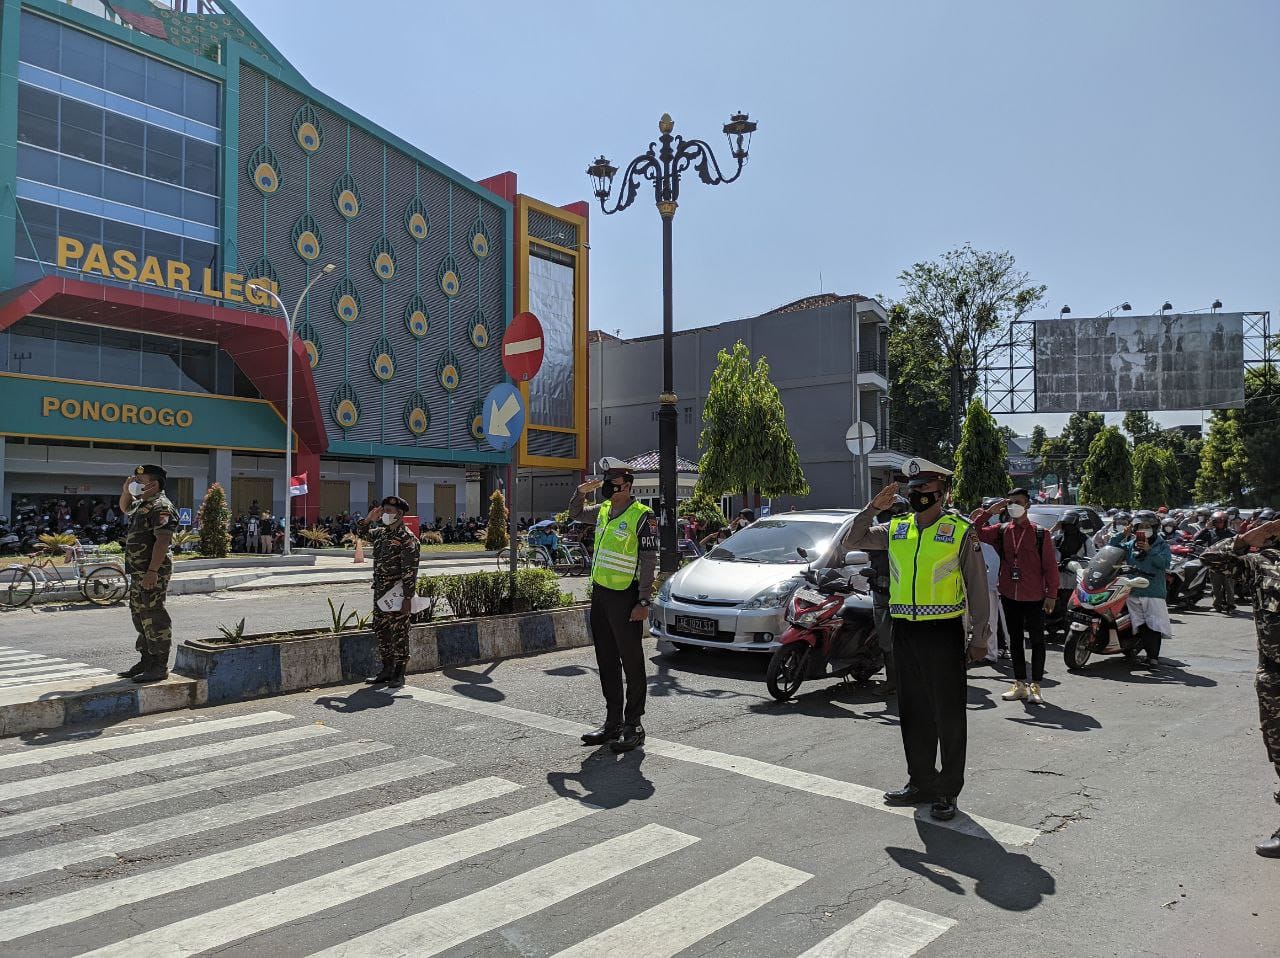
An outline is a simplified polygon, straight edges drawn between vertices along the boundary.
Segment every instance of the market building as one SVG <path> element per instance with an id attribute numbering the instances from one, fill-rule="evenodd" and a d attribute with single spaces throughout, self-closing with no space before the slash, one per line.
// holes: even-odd
<path id="1" fill-rule="evenodd" d="M 515 310 L 533 309 L 543 322 L 547 349 L 544 373 L 523 387 L 531 424 L 517 452 L 523 463 L 568 475 L 583 468 L 586 454 L 587 206 L 556 207 L 518 193 L 514 172 L 473 181 L 314 88 L 231 3 L 211 0 L 26 0 L 4 4 L 0 26 L 0 515 L 40 507 L 51 498 L 115 499 L 127 468 L 140 460 L 160 462 L 170 473 L 170 495 L 179 506 L 197 506 L 211 482 L 223 484 L 238 515 L 253 501 L 283 515 L 287 484 L 284 465 L 287 364 L 292 365 L 294 475 L 306 473 L 308 492 L 293 503 L 305 519 L 367 509 L 370 501 L 395 492 L 425 521 L 480 514 L 485 493 L 503 482 L 512 457 L 484 443 L 481 400 L 504 375 L 500 339 Z M 279 299 L 292 311 L 310 281 L 318 280 L 296 312 L 296 341 L 290 355 Z"/>

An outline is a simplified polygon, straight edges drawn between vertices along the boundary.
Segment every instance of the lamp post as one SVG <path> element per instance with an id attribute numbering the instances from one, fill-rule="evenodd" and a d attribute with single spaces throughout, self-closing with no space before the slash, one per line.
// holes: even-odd
<path id="1" fill-rule="evenodd" d="M 731 175 L 724 175 L 709 143 L 673 134 L 674 122 L 668 113 L 663 115 L 658 124 L 660 138 L 629 163 L 611 207 L 607 204 L 617 170 L 602 154 L 587 169 L 603 214 L 609 215 L 624 210 L 634 202 L 644 179 L 653 183 L 655 203 L 662 223 L 663 320 L 663 390 L 659 398 L 659 465 L 661 572 L 670 573 L 678 569 L 676 502 L 677 498 L 677 417 L 673 375 L 672 225 L 679 198 L 682 172 L 692 168 L 703 184 L 711 186 L 735 182 L 746 164 L 751 137 L 758 126 L 744 113 L 735 113 L 723 127 L 736 168 Z"/>
<path id="2" fill-rule="evenodd" d="M 271 298 L 280 309 L 286 321 L 286 424 L 284 454 L 285 460 L 284 488 L 285 492 L 285 531 L 282 555 L 291 556 L 291 541 L 292 495 L 291 491 L 293 398 L 293 354 L 292 347 L 296 318 L 309 292 L 322 277 L 333 272 L 336 266 L 328 262 L 305 286 L 291 314 L 279 295 L 266 286 L 255 284 L 258 290 Z"/>

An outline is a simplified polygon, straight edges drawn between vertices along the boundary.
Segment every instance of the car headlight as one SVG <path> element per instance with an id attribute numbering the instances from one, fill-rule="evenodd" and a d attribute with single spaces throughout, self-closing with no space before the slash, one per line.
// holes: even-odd
<path id="1" fill-rule="evenodd" d="M 659 590 L 657 596 L 658 601 L 665 603 L 669 603 L 671 598 L 672 590 L 672 580 L 669 578 L 664 581 Z"/>
<path id="2" fill-rule="evenodd" d="M 754 596 L 743 604 L 742 608 L 747 610 L 779 607 L 786 603 L 797 585 L 796 580 L 789 579 L 769 587 Z"/>

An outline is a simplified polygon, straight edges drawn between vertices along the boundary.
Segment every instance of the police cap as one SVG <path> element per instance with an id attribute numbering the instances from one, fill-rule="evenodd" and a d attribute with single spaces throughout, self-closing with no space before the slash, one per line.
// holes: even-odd
<path id="1" fill-rule="evenodd" d="M 135 476 L 151 475 L 161 480 L 167 479 L 167 471 L 158 465 L 150 464 L 143 464 L 136 467 L 134 471 Z"/>
<path id="2" fill-rule="evenodd" d="M 614 479 L 623 479 L 634 483 L 634 473 L 630 462 L 621 458 L 605 456 L 598 461 L 598 470 L 603 477 Z"/>
<path id="3" fill-rule="evenodd" d="M 396 495 L 390 495 L 383 498 L 380 504 L 383 507 L 394 507 L 404 514 L 408 514 L 409 510 L 409 506 L 406 500 Z"/>
<path id="4" fill-rule="evenodd" d="M 904 467 L 903 472 L 909 485 L 922 485 L 937 479 L 951 479 L 953 471 L 922 458 L 917 457 L 908 460 Z"/>

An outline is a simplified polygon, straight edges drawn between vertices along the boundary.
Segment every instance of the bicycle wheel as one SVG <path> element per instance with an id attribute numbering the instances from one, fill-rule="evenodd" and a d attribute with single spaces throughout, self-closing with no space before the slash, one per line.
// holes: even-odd
<path id="1" fill-rule="evenodd" d="M 117 603 L 124 598 L 128 590 L 128 579 L 125 573 L 117 567 L 105 566 L 91 570 L 81 581 L 81 592 L 85 599 L 92 603 L 105 606 Z"/>
<path id="2" fill-rule="evenodd" d="M 18 608 L 24 606 L 32 600 L 37 588 L 36 577 L 30 570 L 20 567 L 14 567 L 8 569 L 0 570 L 0 605 L 12 608 Z"/>

